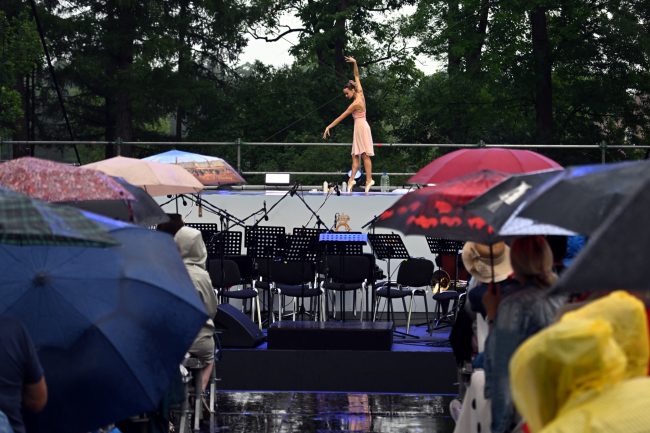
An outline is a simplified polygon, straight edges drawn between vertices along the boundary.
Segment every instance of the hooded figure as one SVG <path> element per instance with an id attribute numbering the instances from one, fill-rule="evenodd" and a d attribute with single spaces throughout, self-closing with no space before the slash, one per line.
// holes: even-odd
<path id="1" fill-rule="evenodd" d="M 189 351 L 193 355 L 208 365 L 203 371 L 203 389 L 207 386 L 213 365 L 215 348 L 214 337 L 215 328 L 213 320 L 217 311 L 217 301 L 210 277 L 206 269 L 207 250 L 200 231 L 184 225 L 175 233 L 174 238 L 188 273 L 205 307 L 209 318 L 199 332 Z"/>
<path id="2" fill-rule="evenodd" d="M 650 378 L 645 377 L 648 359 L 647 325 L 643 303 L 625 292 L 615 292 L 610 295 L 593 302 L 578 310 L 565 314 L 560 321 L 527 340 L 516 352 L 510 364 L 512 396 L 518 410 L 526 421 L 531 433 L 567 433 L 571 432 L 608 433 L 638 433 L 650 431 Z"/>

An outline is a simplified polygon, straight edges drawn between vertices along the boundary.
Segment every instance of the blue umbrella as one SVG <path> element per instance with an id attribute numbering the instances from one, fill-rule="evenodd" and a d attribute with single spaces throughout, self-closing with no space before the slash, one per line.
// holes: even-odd
<path id="1" fill-rule="evenodd" d="M 107 248 L 92 248 L 65 246 L 24 246 L 0 244 L 0 315 L 15 316 L 23 322 L 35 343 L 44 368 L 50 395 L 48 405 L 42 413 L 26 420 L 31 431 L 76 433 L 88 431 L 138 413 L 154 409 L 162 398 L 183 357 L 206 318 L 205 310 L 188 275 L 172 238 L 165 234 L 95 216 L 95 220 L 105 227 L 120 245 Z"/>

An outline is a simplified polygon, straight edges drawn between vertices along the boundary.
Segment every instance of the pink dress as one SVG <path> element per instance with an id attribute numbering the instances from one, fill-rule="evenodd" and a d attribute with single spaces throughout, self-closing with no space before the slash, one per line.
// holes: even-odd
<path id="1" fill-rule="evenodd" d="M 356 111 L 352 113 L 354 120 L 354 126 L 352 150 L 351 154 L 355 156 L 365 153 L 369 156 L 374 156 L 373 141 L 370 127 L 366 120 L 366 110 L 360 112 Z"/>

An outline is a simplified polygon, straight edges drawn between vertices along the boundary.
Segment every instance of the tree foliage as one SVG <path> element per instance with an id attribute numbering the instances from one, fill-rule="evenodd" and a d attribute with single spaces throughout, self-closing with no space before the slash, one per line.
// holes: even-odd
<path id="1" fill-rule="evenodd" d="M 359 60 L 368 106 L 368 118 L 376 142 L 500 143 L 619 144 L 648 144 L 650 77 L 650 0 L 514 0 L 506 3 L 483 0 L 281 0 L 151 0 L 103 0 L 52 2 L 37 3 L 75 134 L 78 139 L 274 142 L 321 142 L 324 126 L 347 107 L 340 88 L 353 74 L 342 56 L 353 55 Z M 0 11 L 1 68 L 0 73 L 0 136 L 19 137 L 29 102 L 36 107 L 37 139 L 66 139 L 59 106 L 43 61 L 31 11 L 23 2 L 5 1 Z M 342 148 L 261 146 L 243 148 L 244 171 L 347 171 L 350 157 Z M 258 63 L 241 65 L 238 58 L 250 37 L 276 42 L 289 34 L 299 36 L 291 51 L 295 60 L 293 65 L 277 68 Z M 378 148 L 375 171 L 413 171 L 435 155 L 435 149 Z M 438 71 L 427 75 L 418 69 L 417 56 L 434 56 L 442 65 Z M 557 152 L 553 156 L 566 163 L 587 161 L 596 153 Z M 345 122 L 334 130 L 333 142 L 350 142 L 353 123 Z M 234 148 L 192 149 L 219 154 L 233 161 L 237 157 Z M 31 73 L 34 83 L 33 102 L 19 83 Z M 154 150 L 139 147 L 125 150 L 141 156 Z M 85 158 L 104 157 L 96 151 Z"/>

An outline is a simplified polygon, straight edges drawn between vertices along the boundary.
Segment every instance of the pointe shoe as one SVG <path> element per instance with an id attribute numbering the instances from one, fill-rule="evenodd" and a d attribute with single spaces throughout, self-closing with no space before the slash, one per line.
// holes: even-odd
<path id="1" fill-rule="evenodd" d="M 370 190 L 370 189 L 375 183 L 375 181 L 374 180 L 370 180 L 372 181 L 366 183 L 365 188 L 365 193 L 367 194 Z"/>
<path id="2" fill-rule="evenodd" d="M 347 190 L 350 194 L 351 193 L 353 192 L 353 188 L 356 183 L 357 182 L 353 179 L 350 179 L 347 184 Z"/>

